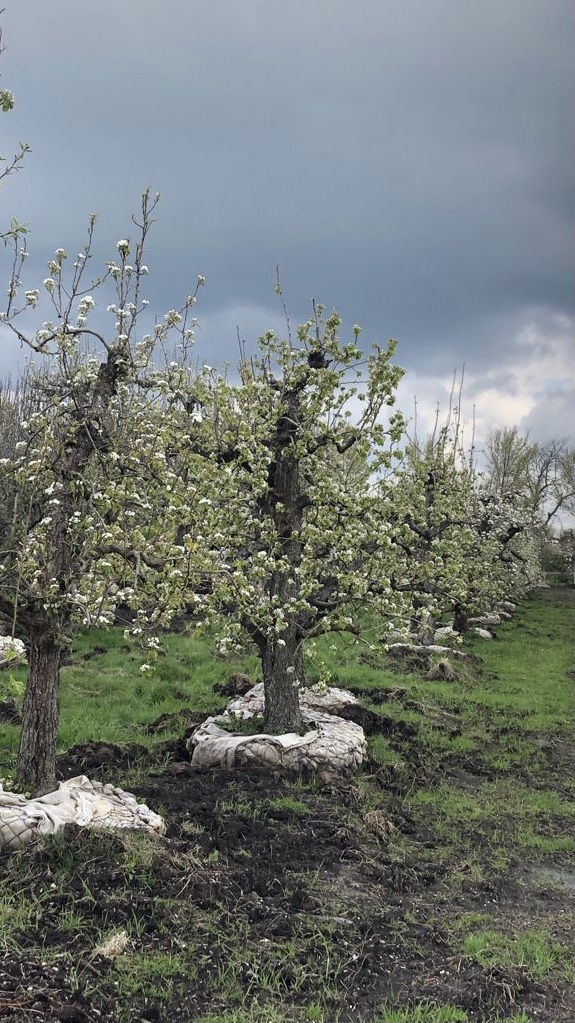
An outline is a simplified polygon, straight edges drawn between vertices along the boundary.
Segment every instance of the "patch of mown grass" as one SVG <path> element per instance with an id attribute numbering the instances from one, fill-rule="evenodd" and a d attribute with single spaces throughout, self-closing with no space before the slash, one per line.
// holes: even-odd
<path id="1" fill-rule="evenodd" d="M 447 820 L 459 820 L 465 818 L 472 821 L 496 817 L 501 810 L 502 805 L 507 816 L 518 817 L 557 814 L 574 816 L 575 809 L 572 803 L 563 799 L 552 791 L 531 790 L 527 786 L 515 783 L 510 779 L 505 778 L 483 782 L 475 792 L 466 792 L 445 782 L 436 789 L 420 789 L 410 797 L 410 803 L 422 803 L 435 806 Z"/>
<path id="2" fill-rule="evenodd" d="M 560 835 L 548 836 L 537 834 L 525 828 L 522 835 L 523 848 L 536 850 L 541 854 L 571 853 L 575 852 L 575 840 L 572 835 Z"/>
<path id="3" fill-rule="evenodd" d="M 147 952 L 130 952 L 116 959 L 114 966 L 115 985 L 120 998 L 129 998 L 137 994 L 152 999 L 164 1000 L 172 994 L 174 986 L 192 983 L 197 979 L 199 972 L 199 965 L 195 958 L 195 948 L 193 944 L 184 951 L 175 951 L 151 950 Z"/>
<path id="4" fill-rule="evenodd" d="M 533 979 L 541 981 L 553 976 L 558 978 L 572 981 L 575 977 L 572 950 L 552 938 L 547 930 L 527 930 L 517 934 L 509 935 L 503 932 L 491 929 L 475 931 L 465 936 L 461 946 L 462 955 L 484 967 L 522 967 Z"/>
<path id="5" fill-rule="evenodd" d="M 222 1005 L 218 1013 L 198 1016 L 198 1020 L 222 1020 L 263 1021 L 280 1020 L 334 1019 L 338 1016 L 324 1016 L 326 1000 L 333 996 L 347 958 L 345 952 L 339 954 L 328 925 L 318 925 L 309 932 L 300 931 L 281 939 L 250 940 L 249 929 L 243 920 L 228 920 L 225 934 L 216 907 L 213 913 L 205 911 L 193 915 L 194 942 L 184 949 L 169 951 L 153 949 L 128 953 L 113 963 L 114 984 L 121 999 L 138 995 L 159 1001 L 177 997 L 178 986 L 197 983 L 211 985 L 214 1006 Z M 313 1016 L 292 1006 L 291 1011 L 281 1010 L 284 999 L 297 998 L 309 988 L 311 978 L 324 997 L 314 1005 Z"/>
<path id="6" fill-rule="evenodd" d="M 219 814 L 232 813 L 247 820 L 258 820 L 265 814 L 265 806 L 263 802 L 254 803 L 239 799 L 233 799 L 224 799 L 217 803 L 217 810 Z"/>
<path id="7" fill-rule="evenodd" d="M 545 853 L 572 852 L 575 846 L 571 833 L 575 822 L 575 808 L 572 802 L 563 799 L 553 791 L 532 789 L 508 777 L 491 781 L 479 781 L 474 791 L 467 791 L 453 784 L 445 783 L 436 788 L 422 788 L 415 791 L 408 800 L 409 809 L 427 823 L 431 822 L 444 850 L 477 846 L 480 838 L 494 867 L 498 861 L 494 853 L 497 848 L 508 855 L 498 857 L 501 867 L 505 869 L 511 860 L 520 858 L 526 851 L 530 851 L 534 858 Z"/>
<path id="8" fill-rule="evenodd" d="M 308 1023 L 308 1018 L 311 1023 L 316 1018 L 298 1014 L 294 1014 L 285 1015 L 285 1009 L 280 1007 L 277 1009 L 269 1005 L 265 1005 L 259 1008 L 253 1005 L 248 1008 L 228 1010 L 224 1008 L 216 1013 L 203 1014 L 196 1017 L 195 1023 Z M 329 1023 L 337 1023 L 337 1019 L 330 1019 Z M 320 1017 L 322 1023 L 325 1017 Z"/>
<path id="9" fill-rule="evenodd" d="M 497 629 L 498 641 L 484 643 L 478 639 L 470 640 L 470 648 L 481 656 L 483 664 L 482 686 L 469 694 L 470 700 L 488 709 L 502 711 L 506 721 L 526 731 L 569 731 L 572 719 L 573 695 L 569 673 L 573 667 L 572 641 L 574 618 L 573 608 L 566 603 L 549 599 L 525 601 L 518 609 L 512 621 L 506 622 Z"/>

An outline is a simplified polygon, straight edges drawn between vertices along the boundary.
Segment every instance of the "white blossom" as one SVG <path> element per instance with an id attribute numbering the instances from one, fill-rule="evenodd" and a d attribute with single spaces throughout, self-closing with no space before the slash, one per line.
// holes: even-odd
<path id="1" fill-rule="evenodd" d="M 3 112 L 7 112 L 13 109 L 14 105 L 14 95 L 12 91 L 3 88 L 0 92 L 0 107 Z"/>

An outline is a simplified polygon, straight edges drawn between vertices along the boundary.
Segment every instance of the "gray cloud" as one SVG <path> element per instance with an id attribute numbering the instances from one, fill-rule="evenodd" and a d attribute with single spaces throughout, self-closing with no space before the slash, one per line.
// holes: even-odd
<path id="1" fill-rule="evenodd" d="M 495 365 L 503 374 L 525 354 L 513 342 L 513 329 L 535 306 L 555 316 L 572 314 L 572 183 L 567 171 L 573 146 L 571 37 L 575 16 L 570 0 L 490 0 L 465 4 L 452 0 L 318 0 L 314 3 L 219 0 L 203 6 L 175 0 L 159 5 L 148 0 L 101 1 L 93 7 L 70 0 L 49 7 L 39 0 L 17 0 L 5 13 L 4 83 L 17 94 L 17 109 L 2 121 L 4 153 L 21 136 L 35 149 L 26 169 L 3 192 L 3 205 L 31 224 L 33 254 L 60 245 L 78 246 L 88 212 L 101 210 L 99 251 L 103 257 L 125 230 L 141 189 L 150 184 L 164 195 L 150 249 L 150 297 L 160 312 L 174 305 L 200 271 L 208 278 L 197 315 L 207 321 L 200 339 L 208 358 L 235 356 L 235 338 L 223 327 L 240 309 L 262 310 L 262 331 L 279 317 L 272 291 L 275 267 L 279 263 L 293 320 L 307 318 L 311 295 L 340 310 L 346 324 L 363 323 L 366 339 L 399 338 L 398 361 L 418 373 L 449 372 L 464 362 L 473 370 Z M 242 334 L 254 331 L 254 316 L 247 315 Z"/>

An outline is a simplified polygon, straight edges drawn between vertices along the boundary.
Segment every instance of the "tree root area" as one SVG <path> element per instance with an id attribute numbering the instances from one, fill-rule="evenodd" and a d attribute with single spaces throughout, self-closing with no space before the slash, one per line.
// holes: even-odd
<path id="1" fill-rule="evenodd" d="M 344 1023 L 374 1023 L 389 1004 L 407 1011 L 422 1004 L 457 1007 L 461 1019 L 486 1023 L 524 1016 L 542 1023 L 568 1023 L 574 994 L 565 981 L 535 979 L 523 965 L 483 966 L 461 952 L 453 920 L 467 913 L 490 914 L 515 926 L 530 921 L 565 920 L 566 890 L 543 888 L 516 863 L 506 873 L 478 878 L 465 865 L 434 844 L 433 835 L 410 817 L 399 794 L 381 790 L 381 804 L 366 811 L 366 776 L 335 784 L 270 776 L 266 771 L 193 771 L 189 764 L 176 762 L 128 782 L 119 772 L 139 761 L 135 750 L 88 743 L 61 757 L 61 775 L 92 768 L 125 785 L 166 819 L 167 833 L 163 839 L 137 833 L 100 833 L 69 826 L 64 831 L 0 862 L 1 890 L 7 905 L 0 954 L 0 1020 L 16 1023 L 193 1023 L 220 1020 Z"/>

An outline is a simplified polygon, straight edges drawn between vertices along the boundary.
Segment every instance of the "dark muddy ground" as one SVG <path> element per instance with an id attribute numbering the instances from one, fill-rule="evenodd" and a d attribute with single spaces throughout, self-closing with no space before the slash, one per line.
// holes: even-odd
<path id="1" fill-rule="evenodd" d="M 131 835 L 98 835 L 70 827 L 61 841 L 49 840 L 25 854 L 30 861 L 24 873 L 15 857 L 2 863 L 3 871 L 38 908 L 36 922 L 13 934 L 0 953 L 0 1020 L 27 1021 L 191 1023 L 202 1018 L 225 1019 L 232 998 L 243 998 L 237 1021 L 265 1020 L 265 1001 L 285 1003 L 285 1020 L 376 1021 L 382 1003 L 392 1001 L 404 1006 L 425 1000 L 457 1006 L 478 1023 L 510 1018 L 520 1010 L 539 1023 L 566 1023 L 572 1019 L 572 993 L 561 983 L 535 982 L 521 966 L 482 968 L 453 952 L 453 914 L 476 912 L 502 917 L 561 920 L 568 892 L 561 886 L 542 888 L 517 864 L 497 881 L 474 878 L 465 866 L 438 857 L 432 836 L 403 811 L 401 795 L 386 790 L 380 807 L 363 813 L 358 785 L 298 785 L 255 772 L 199 773 L 182 762 L 131 788 L 143 800 L 166 816 L 167 838 L 140 842 Z M 62 775 L 69 776 L 88 767 L 93 776 L 119 770 L 110 760 L 113 753 L 103 744 L 61 758 Z M 124 928 L 129 933 L 128 949 L 115 958 L 93 953 L 103 937 Z M 317 1002 L 319 976 L 325 1015 L 306 1016 L 307 1007 Z M 131 956 L 139 969 L 124 969 Z M 165 963 L 159 975 L 153 963 Z"/>

